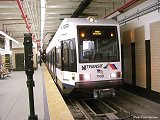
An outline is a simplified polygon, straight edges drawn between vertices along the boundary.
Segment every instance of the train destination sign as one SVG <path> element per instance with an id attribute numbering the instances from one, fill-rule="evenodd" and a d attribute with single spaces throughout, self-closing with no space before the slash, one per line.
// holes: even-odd
<path id="1" fill-rule="evenodd" d="M 102 35 L 101 31 L 97 30 L 95 30 L 95 32 L 94 30 L 92 34 L 96 36 L 98 36 Z"/>

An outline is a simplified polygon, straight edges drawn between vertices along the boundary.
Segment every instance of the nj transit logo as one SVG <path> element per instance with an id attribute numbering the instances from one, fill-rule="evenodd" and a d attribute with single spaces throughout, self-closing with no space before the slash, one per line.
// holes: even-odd
<path id="1" fill-rule="evenodd" d="M 103 64 L 99 64 L 95 65 L 84 65 L 82 66 L 82 70 L 90 69 L 97 68 L 102 68 Z"/>

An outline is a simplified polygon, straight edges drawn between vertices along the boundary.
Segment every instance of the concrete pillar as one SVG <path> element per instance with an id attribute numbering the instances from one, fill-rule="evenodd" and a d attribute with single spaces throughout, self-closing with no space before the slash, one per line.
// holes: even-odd
<path id="1" fill-rule="evenodd" d="M 6 36 L 5 38 L 5 52 L 6 54 L 10 54 L 10 41 Z"/>

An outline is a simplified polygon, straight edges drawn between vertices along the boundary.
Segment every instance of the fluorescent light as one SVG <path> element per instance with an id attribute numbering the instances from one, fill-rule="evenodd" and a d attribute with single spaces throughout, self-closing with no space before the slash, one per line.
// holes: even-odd
<path id="1" fill-rule="evenodd" d="M 43 6 L 44 8 L 46 4 L 46 0 L 41 0 L 41 9 Z"/>
<path id="2" fill-rule="evenodd" d="M 45 20 L 45 8 L 41 8 L 41 20 Z"/>
<path id="3" fill-rule="evenodd" d="M 14 39 L 2 31 L 0 29 L 0 34 L 1 34 L 14 42 L 18 44 L 20 43 Z"/>
<path id="4" fill-rule="evenodd" d="M 41 0 L 41 46 L 42 48 L 43 40 L 43 36 L 44 38 L 43 33 L 45 21 L 45 19 L 46 7 L 45 9 L 46 5 L 46 0 Z"/>

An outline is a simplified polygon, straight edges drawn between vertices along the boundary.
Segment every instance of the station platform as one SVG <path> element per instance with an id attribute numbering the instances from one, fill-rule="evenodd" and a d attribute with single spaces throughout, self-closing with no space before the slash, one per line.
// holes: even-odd
<path id="1" fill-rule="evenodd" d="M 35 71 L 33 77 L 34 77 L 35 85 L 34 90 L 35 112 L 38 116 L 38 120 L 73 120 L 73 118 L 69 110 L 62 97 L 52 79 L 45 65 L 43 65 L 36 70 Z M 28 117 L 30 113 L 29 109 L 28 90 L 26 83 L 27 77 L 25 73 L 25 71 L 14 71 L 7 77 L 6 75 L 5 79 L 0 79 L 0 120 L 28 120 Z"/>

